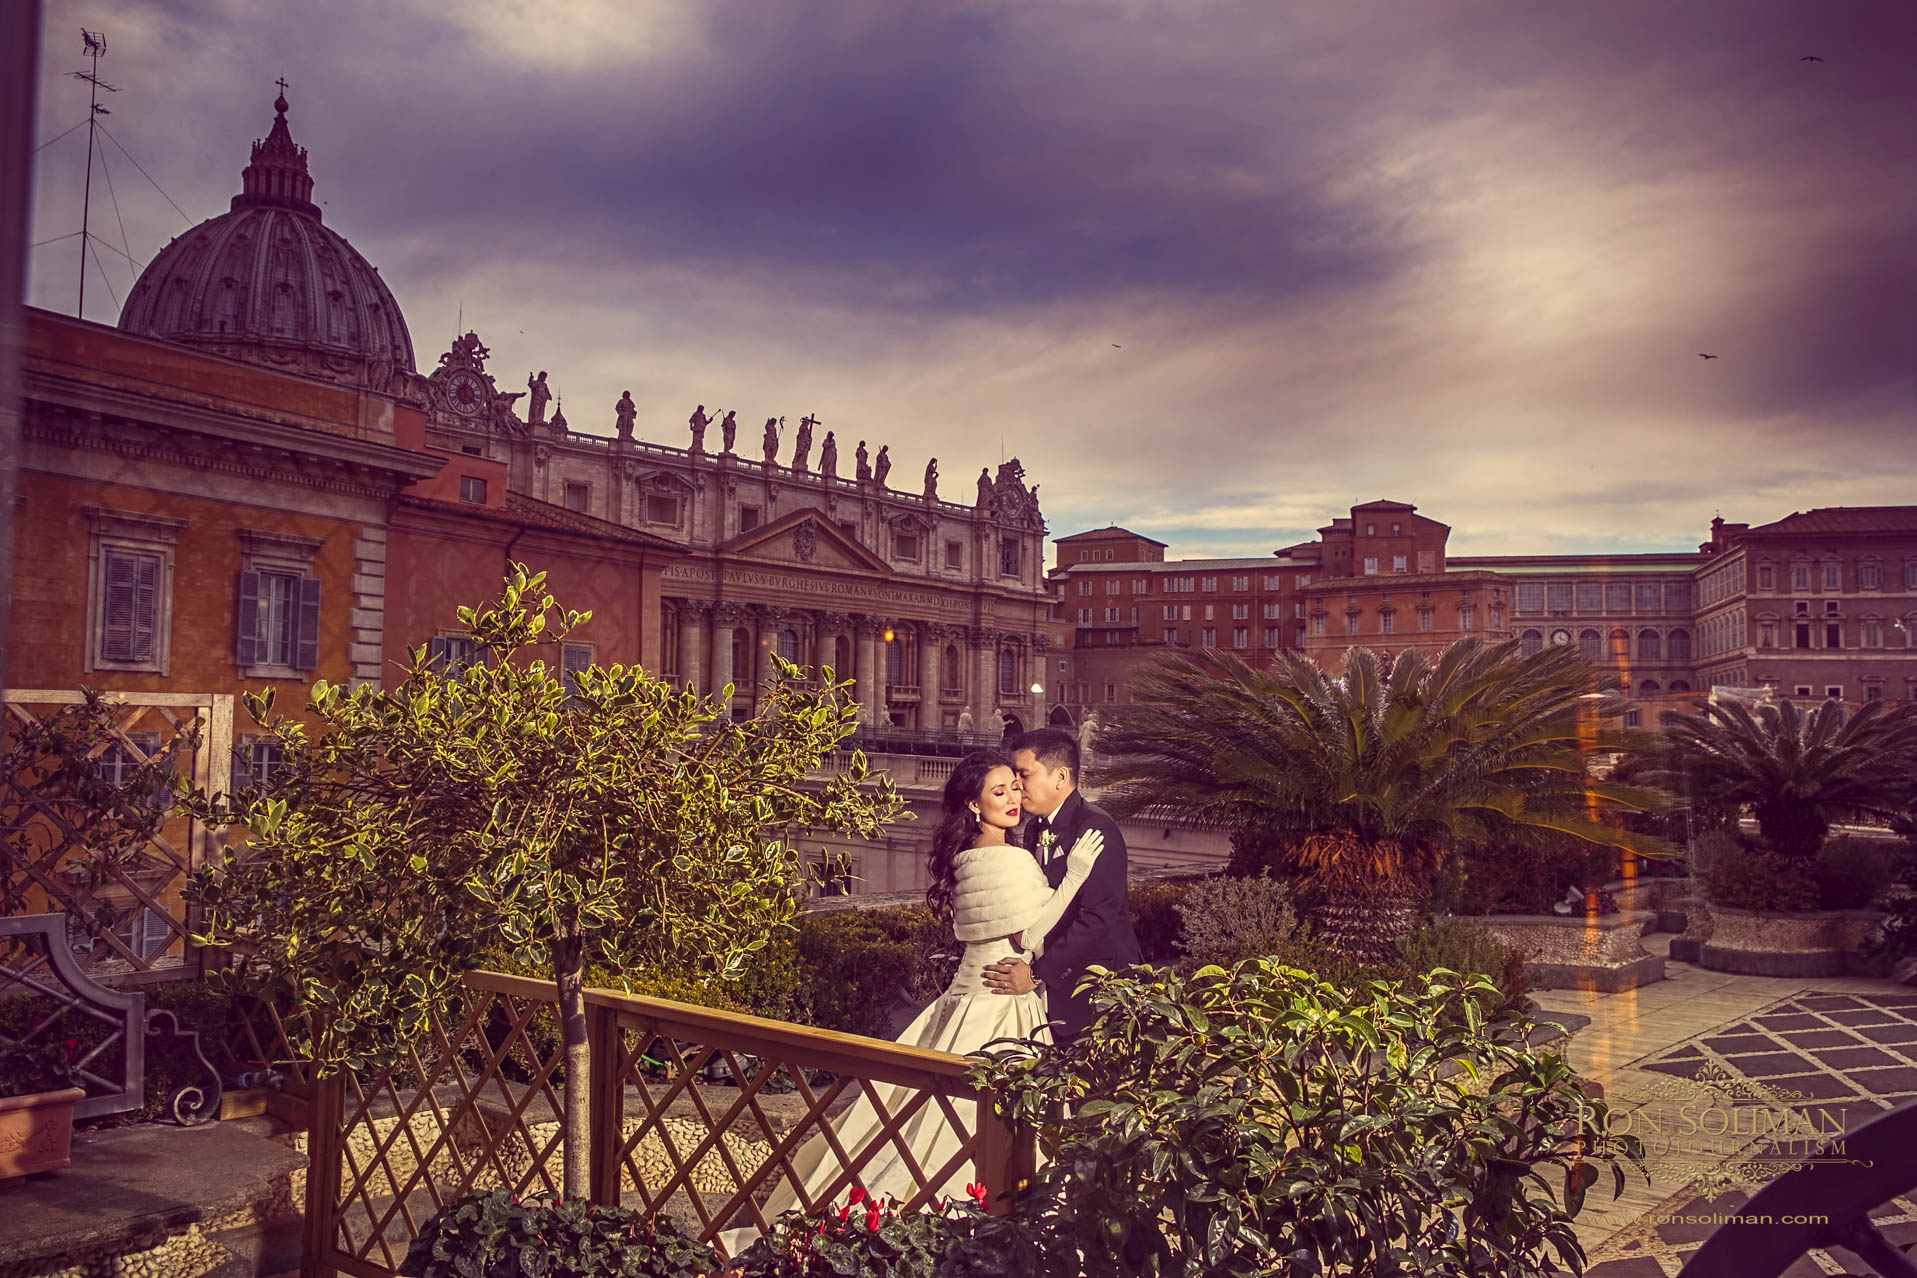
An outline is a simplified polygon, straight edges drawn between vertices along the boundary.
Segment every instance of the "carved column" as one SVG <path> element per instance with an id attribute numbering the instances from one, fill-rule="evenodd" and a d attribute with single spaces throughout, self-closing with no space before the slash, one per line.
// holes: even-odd
<path id="1" fill-rule="evenodd" d="M 945 627 L 937 623 L 922 623 L 918 626 L 920 702 L 919 728 L 923 731 L 937 731 L 943 727 L 943 719 L 939 683 L 941 642 Z"/>
<path id="2" fill-rule="evenodd" d="M 705 622 L 711 606 L 704 601 L 683 599 L 678 602 L 679 668 L 676 672 L 682 681 L 689 683 L 696 688 L 703 688 L 701 677 L 705 664 L 702 659 L 706 642 Z"/>
<path id="3" fill-rule="evenodd" d="M 836 653 L 836 640 L 845 630 L 848 620 L 847 615 L 841 612 L 826 611 L 812 613 L 812 664 L 816 669 L 832 665 L 835 679 L 844 680 L 853 672 L 841 668 Z"/>
<path id="4" fill-rule="evenodd" d="M 856 633 L 856 664 L 857 696 L 861 709 L 861 722 L 869 726 L 878 724 L 880 673 L 877 668 L 879 640 L 873 617 L 857 618 Z"/>
<path id="5" fill-rule="evenodd" d="M 975 676 L 972 692 L 972 701 L 977 729 L 981 734 L 998 730 L 999 722 L 996 712 L 998 701 L 996 678 L 997 655 L 996 650 L 997 632 L 989 627 L 972 627 L 969 632 Z"/>
<path id="6" fill-rule="evenodd" d="M 741 605 L 729 602 L 719 602 L 712 607 L 710 632 L 712 647 L 712 676 L 709 692 L 715 695 L 729 682 L 738 683 L 740 674 L 733 668 L 733 630 L 744 617 L 744 611 Z"/>

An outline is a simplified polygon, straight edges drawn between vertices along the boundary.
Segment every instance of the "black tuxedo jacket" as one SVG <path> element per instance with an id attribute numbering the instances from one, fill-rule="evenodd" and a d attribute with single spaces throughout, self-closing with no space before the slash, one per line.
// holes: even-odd
<path id="1" fill-rule="evenodd" d="M 1045 983 L 1049 1015 L 1056 1038 L 1063 1042 L 1082 1034 L 1093 1018 L 1088 1000 L 1074 992 L 1087 967 L 1095 965 L 1118 970 L 1141 961 L 1141 951 L 1133 931 L 1129 909 L 1127 850 L 1123 836 L 1109 815 L 1074 791 L 1047 822 L 1031 821 L 1025 831 L 1026 844 L 1037 856 L 1041 831 L 1048 827 L 1055 839 L 1050 864 L 1040 863 L 1050 884 L 1056 889 L 1066 873 L 1066 854 L 1085 830 L 1100 830 L 1105 843 L 1094 868 L 1054 928 L 1045 937 L 1045 952 L 1033 965 L 1034 975 Z"/>

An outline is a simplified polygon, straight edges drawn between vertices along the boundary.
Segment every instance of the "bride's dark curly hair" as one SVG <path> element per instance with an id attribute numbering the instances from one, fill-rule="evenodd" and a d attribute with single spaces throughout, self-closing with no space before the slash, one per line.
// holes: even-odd
<path id="1" fill-rule="evenodd" d="M 1012 768 L 1010 759 L 997 750 L 979 750 L 968 754 L 957 762 L 944 790 L 939 824 L 933 833 L 928 861 L 930 883 L 925 894 L 927 907 L 938 921 L 949 928 L 952 922 L 955 881 L 955 859 L 958 853 L 971 847 L 978 836 L 979 817 L 969 806 L 980 797 L 987 777 L 997 768 Z"/>

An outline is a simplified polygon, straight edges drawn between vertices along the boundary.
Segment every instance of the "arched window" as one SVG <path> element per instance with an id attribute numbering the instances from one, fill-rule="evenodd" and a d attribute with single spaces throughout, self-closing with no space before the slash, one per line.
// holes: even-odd
<path id="1" fill-rule="evenodd" d="M 1630 649 L 1630 637 L 1629 632 L 1621 628 L 1616 628 L 1611 631 L 1608 638 L 1608 657 L 1613 660 L 1623 660 L 1628 658 Z"/>
<path id="2" fill-rule="evenodd" d="M 1655 696 L 1661 691 L 1659 681 L 1652 679 L 1641 680 L 1637 687 L 1637 695 L 1641 698 L 1647 698 Z"/>
<path id="3" fill-rule="evenodd" d="M 897 639 L 883 643 L 885 654 L 886 681 L 888 686 L 896 687 L 905 682 L 903 675 L 903 642 Z"/>
<path id="4" fill-rule="evenodd" d="M 999 692 L 1005 695 L 1014 695 L 1019 691 L 1018 685 L 1017 655 L 1015 650 L 1009 646 L 1001 649 L 999 656 Z"/>
<path id="5" fill-rule="evenodd" d="M 1691 690 L 1687 681 L 1683 680 L 1673 680 L 1669 686 L 1669 690 L 1672 694 L 1687 693 Z"/>
<path id="6" fill-rule="evenodd" d="M 1527 629 L 1522 632 L 1521 639 L 1521 651 L 1524 656 L 1532 656 L 1541 650 L 1543 643 L 1542 633 L 1536 629 Z"/>
<path id="7" fill-rule="evenodd" d="M 732 658 L 732 680 L 736 687 L 750 684 L 755 676 L 755 664 L 752 659 L 751 635 L 743 628 L 735 628 L 732 634 L 731 644 Z"/>
<path id="8" fill-rule="evenodd" d="M 1691 637 L 1689 631 L 1684 629 L 1674 629 L 1669 636 L 1669 655 L 1672 660 L 1689 660 L 1691 656 Z"/>
<path id="9" fill-rule="evenodd" d="M 1594 661 L 1599 658 L 1601 637 L 1597 630 L 1588 628 L 1580 631 L 1578 639 L 1580 651 L 1586 658 Z"/>
<path id="10" fill-rule="evenodd" d="M 778 651 L 780 656 L 787 661 L 795 663 L 799 660 L 799 637 L 796 630 L 788 628 L 782 631 L 778 638 Z"/>
<path id="11" fill-rule="evenodd" d="M 1640 661 L 1649 660 L 1657 660 L 1661 658 L 1661 635 L 1656 629 L 1641 629 L 1637 637 L 1637 656 Z"/>

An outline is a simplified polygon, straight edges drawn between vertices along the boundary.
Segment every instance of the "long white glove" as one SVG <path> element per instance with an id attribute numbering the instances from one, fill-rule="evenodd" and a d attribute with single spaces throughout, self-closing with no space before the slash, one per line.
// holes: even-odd
<path id="1" fill-rule="evenodd" d="M 1043 956 L 1045 936 L 1058 922 L 1090 874 L 1103 848 L 1102 834 L 1096 830 L 1087 830 L 1074 844 L 1066 856 L 1066 875 L 1042 904 L 1036 917 L 1022 930 L 1021 939 L 1024 945 L 1035 957 Z"/>

